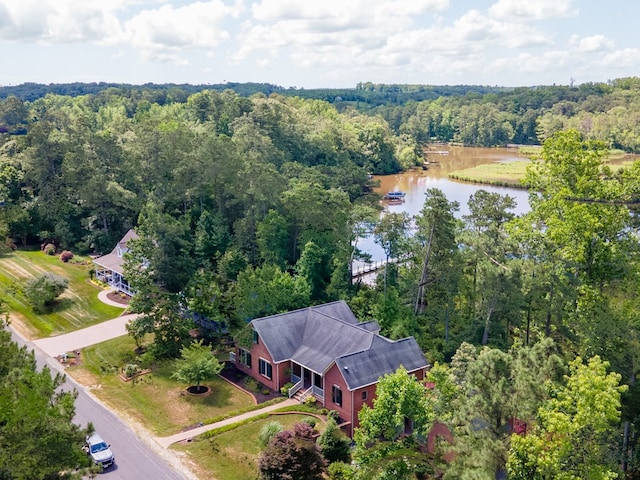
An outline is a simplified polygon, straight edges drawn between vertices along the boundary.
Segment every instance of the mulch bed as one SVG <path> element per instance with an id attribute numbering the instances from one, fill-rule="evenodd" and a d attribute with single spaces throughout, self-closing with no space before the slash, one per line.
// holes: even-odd
<path id="1" fill-rule="evenodd" d="M 128 296 L 124 295 L 124 299 L 123 297 L 120 293 L 111 291 L 107 294 L 107 298 L 112 301 L 120 304 L 124 306 L 127 306 L 130 298 Z"/>
<path id="2" fill-rule="evenodd" d="M 263 391 L 267 387 L 261 386 L 257 391 L 248 389 L 245 383 L 246 379 L 251 378 L 243 372 L 236 368 L 233 364 L 226 362 L 225 366 L 219 375 L 237 386 L 253 395 L 257 402 L 259 404 L 275 398 L 282 397 L 281 393 L 269 389 L 269 393 L 265 394 Z"/>

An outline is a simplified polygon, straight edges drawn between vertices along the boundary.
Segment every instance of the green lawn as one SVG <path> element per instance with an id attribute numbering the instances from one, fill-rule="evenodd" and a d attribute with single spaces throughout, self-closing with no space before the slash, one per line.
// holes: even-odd
<path id="1" fill-rule="evenodd" d="M 38 338 L 72 331 L 105 321 L 118 316 L 122 313 L 122 308 L 114 307 L 102 303 L 97 297 L 100 288 L 89 281 L 90 260 L 74 258 L 73 263 L 64 263 L 56 256 L 49 256 L 38 250 L 18 250 L 0 256 L 0 296 L 4 297 L 11 312 L 12 320 L 22 325 L 33 337 Z M 51 272 L 66 278 L 69 283 L 68 288 L 44 314 L 35 314 L 20 289 L 23 282 L 44 272 Z"/>
<path id="2" fill-rule="evenodd" d="M 136 381 L 123 382 L 118 375 L 125 363 L 138 363 L 134 353 L 135 345 L 131 337 L 124 336 L 83 349 L 80 365 L 68 368 L 67 372 L 82 384 L 97 387 L 92 389 L 93 393 L 113 409 L 138 422 L 158 436 L 166 436 L 177 433 L 186 427 L 194 425 L 200 422 L 207 423 L 210 419 L 248 408 L 254 404 L 252 397 L 231 385 L 218 376 L 202 383 L 212 388 L 212 393 L 205 397 L 192 397 L 183 394 L 187 385 L 176 382 L 171 376 L 173 371 L 171 362 L 163 363 L 152 366 L 152 373 L 139 377 Z"/>
<path id="3" fill-rule="evenodd" d="M 261 449 L 258 440 L 259 433 L 263 426 L 272 421 L 276 421 L 282 424 L 285 429 L 307 418 L 315 418 L 305 415 L 292 414 L 288 415 L 275 415 L 246 424 L 242 425 L 237 428 L 220 434 L 213 437 L 199 440 L 184 444 L 178 444 L 171 447 L 173 450 L 187 453 L 189 462 L 194 464 L 199 478 L 215 478 L 221 480 L 255 480 L 258 476 L 258 459 Z M 323 425 L 319 420 L 316 428 L 322 429 Z"/>

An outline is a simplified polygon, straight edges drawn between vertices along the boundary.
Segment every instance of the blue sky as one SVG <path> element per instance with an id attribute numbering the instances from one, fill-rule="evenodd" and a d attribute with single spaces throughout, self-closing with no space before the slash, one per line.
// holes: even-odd
<path id="1" fill-rule="evenodd" d="M 297 88 L 354 87 L 358 82 L 432 84 L 468 84 L 518 86 L 595 82 L 639 75 L 640 42 L 636 33 L 637 1 L 625 0 L 267 0 L 0 0 L 0 85 L 14 85 L 26 82 L 51 83 L 83 82 L 182 83 L 263 82 Z"/>

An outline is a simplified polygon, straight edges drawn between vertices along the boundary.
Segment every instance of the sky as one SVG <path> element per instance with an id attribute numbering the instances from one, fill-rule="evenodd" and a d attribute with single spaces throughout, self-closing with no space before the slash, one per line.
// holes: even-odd
<path id="1" fill-rule="evenodd" d="M 396 84 L 523 86 L 601 82 L 640 74 L 640 38 L 637 34 L 637 0 L 196 0 L 0 0 L 0 85 L 16 85 L 27 82 L 48 83 L 90 82 L 218 84 L 228 82 L 267 82 L 287 88 L 353 88 L 360 82 Z"/>

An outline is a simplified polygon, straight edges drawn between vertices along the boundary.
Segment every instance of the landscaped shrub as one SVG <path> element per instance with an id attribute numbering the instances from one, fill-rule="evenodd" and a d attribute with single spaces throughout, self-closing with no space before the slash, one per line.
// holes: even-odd
<path id="1" fill-rule="evenodd" d="M 330 463 L 328 470 L 329 480 L 354 480 L 356 476 L 355 468 L 351 465 L 347 463 L 341 462 Z"/>
<path id="2" fill-rule="evenodd" d="M 43 251 L 45 254 L 50 255 L 52 256 L 56 254 L 56 248 L 54 244 L 50 243 L 49 243 L 44 246 Z"/>
<path id="3" fill-rule="evenodd" d="M 257 380 L 256 380 L 251 377 L 246 377 L 243 382 L 246 389 L 247 390 L 253 392 L 257 392 L 258 390 L 258 384 Z"/>
<path id="4" fill-rule="evenodd" d="M 284 428 L 282 424 L 276 421 L 271 421 L 263 426 L 258 436 L 258 440 L 261 447 L 266 447 L 271 439 L 278 433 L 284 430 Z"/>
<path id="5" fill-rule="evenodd" d="M 280 388 L 280 392 L 281 392 L 283 396 L 288 396 L 290 390 L 294 385 L 292 382 L 288 382 Z"/>
<path id="6" fill-rule="evenodd" d="M 126 364 L 123 370 L 125 377 L 130 378 L 140 373 L 142 370 L 139 365 L 135 364 Z"/>
<path id="7" fill-rule="evenodd" d="M 351 459 L 350 444 L 350 440 L 338 427 L 335 420 L 331 419 L 327 423 L 323 432 L 319 437 L 317 442 L 320 448 L 322 456 L 330 464 L 336 462 L 340 462 L 349 463 Z"/>
<path id="8" fill-rule="evenodd" d="M 317 422 L 318 421 L 314 418 L 310 417 L 302 420 L 303 422 L 307 424 L 311 427 L 313 428 L 316 426 Z"/>
<path id="9" fill-rule="evenodd" d="M 316 398 L 313 396 L 308 396 L 304 401 L 305 404 L 311 406 L 316 404 Z"/>
<path id="10" fill-rule="evenodd" d="M 62 262 L 67 262 L 73 258 L 75 256 L 74 255 L 71 251 L 65 250 L 60 254 L 60 257 L 59 257 Z"/>

